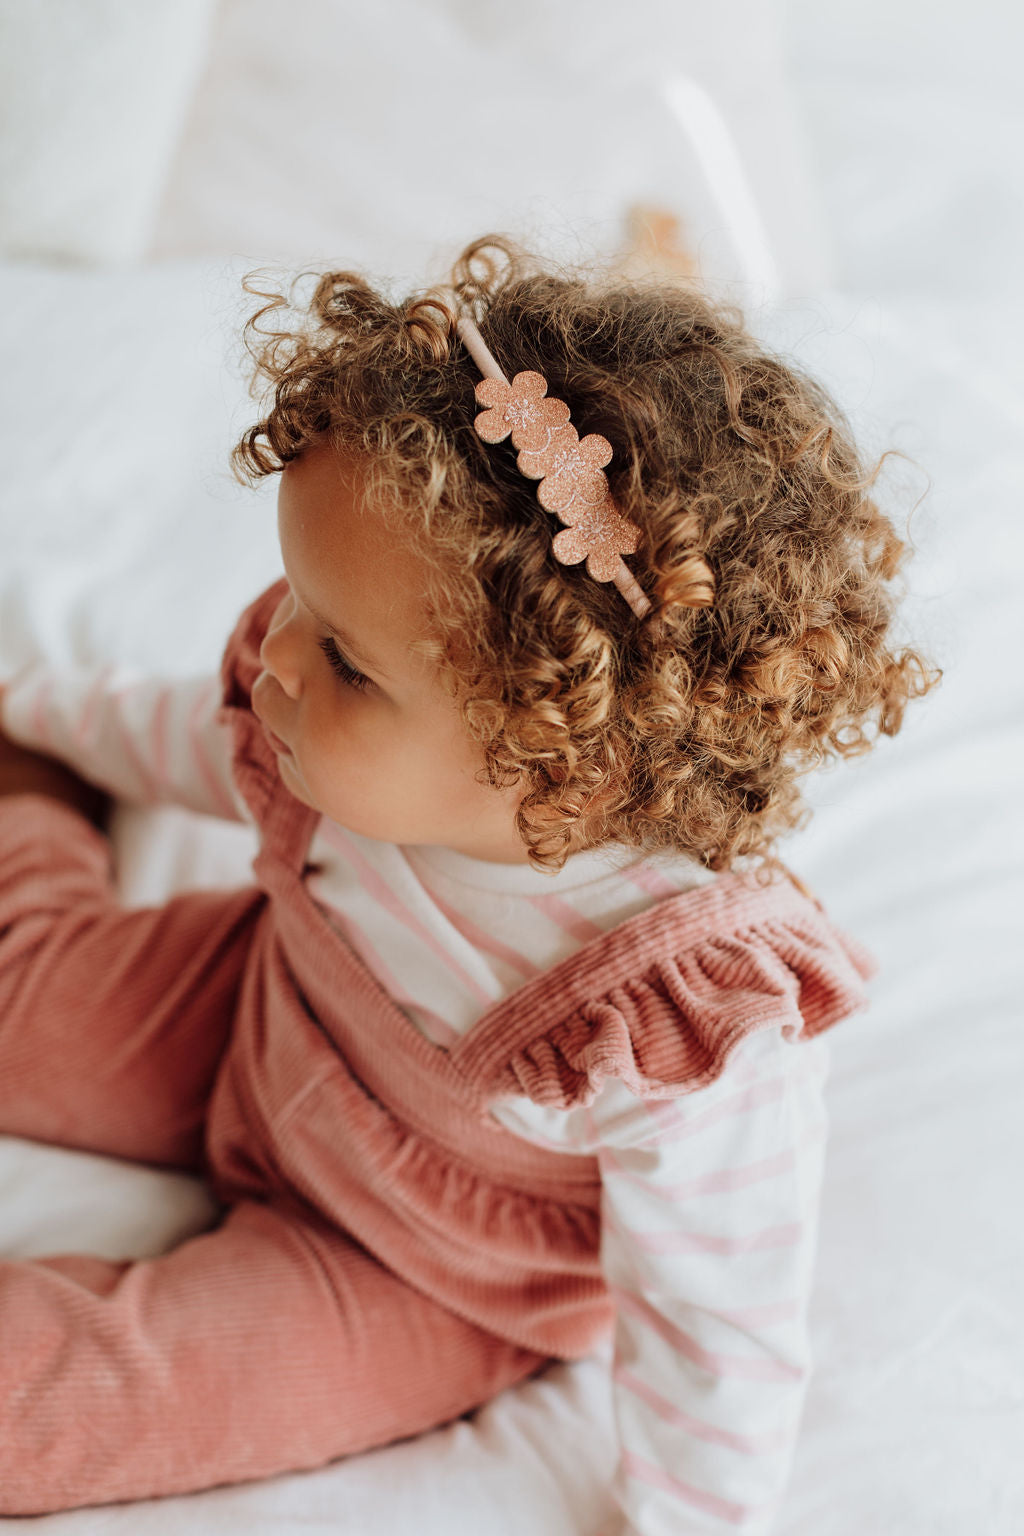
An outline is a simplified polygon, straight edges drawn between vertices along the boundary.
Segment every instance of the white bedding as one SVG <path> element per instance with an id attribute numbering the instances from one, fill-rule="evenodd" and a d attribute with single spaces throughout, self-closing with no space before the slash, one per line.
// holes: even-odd
<path id="1" fill-rule="evenodd" d="M 997 256 L 962 214 L 971 163 L 1012 182 L 1021 161 L 1002 62 L 976 77 L 979 135 L 998 118 L 1004 130 L 973 144 L 962 113 L 926 154 L 919 96 L 895 80 L 868 130 L 849 143 L 840 92 L 860 90 L 857 51 L 830 48 L 827 23 L 800 0 L 793 62 L 827 183 L 846 286 L 756 317 L 762 330 L 831 382 L 871 445 L 899 444 L 925 468 L 933 487 L 915 517 L 909 620 L 916 640 L 947 669 L 942 689 L 910 712 L 906 731 L 867 760 L 819 778 L 814 823 L 790 844 L 791 861 L 881 962 L 872 1011 L 833 1034 L 832 1122 L 814 1322 L 818 1363 L 780 1536 L 1017 1536 L 1024 1527 L 1024 1384 L 1020 960 L 1024 849 L 1019 802 L 1024 739 L 1018 666 L 1024 550 L 1020 303 L 1014 292 L 1024 215 L 986 205 Z M 111 271 L 2 266 L 3 472 L 0 490 L 0 672 L 32 656 L 125 657 L 169 671 L 214 664 L 227 627 L 247 597 L 276 572 L 271 485 L 249 492 L 231 482 L 225 454 L 248 416 L 232 352 L 240 261 L 221 258 Z M 40 1517 L 40 1531 L 78 1536 L 311 1531 L 431 1536 L 474 1530 L 505 1536 L 595 1536 L 604 1502 L 613 1444 L 601 1361 L 555 1370 L 503 1397 L 469 1422 L 314 1473 L 160 1502 Z M 0 1248 L 12 1256 L 84 1247 L 115 1256 L 156 1252 L 209 1220 L 209 1203 L 194 1181 L 9 1139 L 0 1141 Z M 176 813 L 121 812 L 117 827 L 126 897 L 152 900 L 177 885 L 244 875 L 249 834 Z M 923 487 L 921 475 L 899 468 L 891 495 L 908 508 Z M 933 46 L 931 90 L 952 79 L 967 40 L 945 62 Z M 893 143 L 917 146 L 905 182 L 892 173 Z M 957 281 L 980 260 L 985 282 Z"/>

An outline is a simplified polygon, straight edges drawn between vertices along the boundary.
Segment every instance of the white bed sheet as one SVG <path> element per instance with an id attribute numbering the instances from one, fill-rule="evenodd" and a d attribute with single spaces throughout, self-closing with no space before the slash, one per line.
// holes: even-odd
<path id="1" fill-rule="evenodd" d="M 911 712 L 906 732 L 868 759 L 819 778 L 814 823 L 791 844 L 791 861 L 882 963 L 871 1012 L 833 1035 L 832 1122 L 814 1322 L 818 1363 L 780 1536 L 1017 1536 L 1024 1527 L 1021 1168 L 1020 921 L 1024 898 L 1019 766 L 1024 752 L 1018 665 L 1024 546 L 1024 407 L 1015 368 L 1024 334 L 1005 251 L 973 288 L 950 279 L 979 252 L 975 224 L 958 220 L 960 180 L 947 178 L 942 154 L 916 159 L 913 199 L 901 206 L 885 177 L 892 132 L 846 145 L 827 84 L 836 59 L 805 34 L 796 58 L 816 120 L 819 156 L 835 156 L 837 212 L 859 192 L 844 289 L 760 318 L 761 329 L 831 381 L 869 442 L 900 445 L 924 466 L 934 486 L 912 523 L 919 548 L 908 615 L 915 637 L 948 671 L 940 691 Z M 233 485 L 225 453 L 247 416 L 230 355 L 238 266 L 171 262 L 134 272 L 91 273 L 8 266 L 3 270 L 3 475 L 0 490 L 0 671 L 34 655 L 127 658 L 172 671 L 212 664 L 237 609 L 275 570 L 271 485 L 252 493 Z M 318 1531 L 430 1536 L 480 1529 L 498 1536 L 593 1536 L 604 1501 L 612 1437 L 601 1361 L 550 1371 L 468 1420 L 424 1438 L 304 1475 L 166 1501 L 40 1517 L 45 1534 Z M 209 1220 L 210 1205 L 194 1181 L 7 1139 L 0 1142 L 0 1249 L 13 1256 L 86 1246 L 115 1256 L 156 1252 Z M 249 834 L 176 813 L 123 812 L 117 828 L 126 896 L 146 900 L 188 880 L 214 882 L 246 866 Z M 1016 141 L 1006 134 L 986 141 L 988 176 L 1011 182 L 1019 162 Z M 1002 210 L 1001 243 L 1020 250 L 1024 219 Z M 881 239 L 901 253 L 894 270 L 873 269 Z M 916 137 L 921 102 L 905 92 L 906 134 Z M 897 503 L 909 507 L 922 483 L 908 471 Z M 890 130 L 902 97 L 886 96 Z M 995 99 L 999 78 L 977 83 Z"/>

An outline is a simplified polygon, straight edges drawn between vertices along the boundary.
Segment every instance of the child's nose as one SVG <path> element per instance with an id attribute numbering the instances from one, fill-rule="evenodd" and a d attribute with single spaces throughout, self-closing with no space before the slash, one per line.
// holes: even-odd
<path id="1" fill-rule="evenodd" d="M 275 610 L 260 648 L 260 660 L 264 669 L 271 674 L 282 689 L 290 698 L 297 701 L 301 693 L 301 644 L 297 622 L 296 606 L 293 598 L 288 594 Z"/>

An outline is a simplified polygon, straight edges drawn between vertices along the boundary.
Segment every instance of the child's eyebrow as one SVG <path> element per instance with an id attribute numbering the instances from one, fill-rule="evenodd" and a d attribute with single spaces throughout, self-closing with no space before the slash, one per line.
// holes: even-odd
<path id="1" fill-rule="evenodd" d="M 331 634 L 342 646 L 348 658 L 358 663 L 362 667 L 387 679 L 391 677 L 385 668 L 368 656 L 357 644 L 346 631 L 335 624 L 311 605 L 307 605 L 310 612 Z"/>

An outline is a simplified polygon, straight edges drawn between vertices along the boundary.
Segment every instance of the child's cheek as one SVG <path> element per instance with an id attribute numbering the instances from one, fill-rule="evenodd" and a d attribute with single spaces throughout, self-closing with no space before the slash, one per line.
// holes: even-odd
<path id="1" fill-rule="evenodd" d="M 334 709 L 328 718 L 312 722 L 307 742 L 309 774 L 315 774 L 320 787 L 342 786 L 351 781 L 354 769 L 358 773 L 358 763 L 372 761 L 372 743 L 364 724 L 358 720 L 358 711 L 341 711 Z"/>

